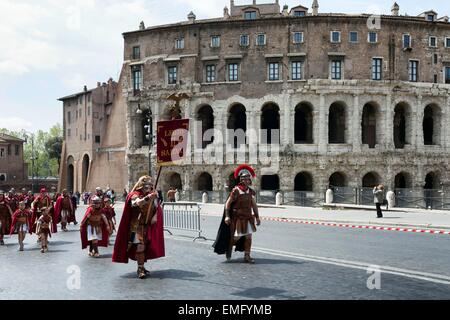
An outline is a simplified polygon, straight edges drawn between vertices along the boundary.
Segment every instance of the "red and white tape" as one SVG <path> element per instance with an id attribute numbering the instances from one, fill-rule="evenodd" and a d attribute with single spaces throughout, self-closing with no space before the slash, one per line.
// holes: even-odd
<path id="1" fill-rule="evenodd" d="M 374 226 L 368 226 L 347 224 L 333 223 L 328 222 L 310 221 L 306 221 L 293 219 L 273 218 L 266 217 L 262 217 L 262 220 L 271 221 L 302 224 L 318 225 L 334 227 L 338 227 L 360 229 L 367 229 L 387 231 L 411 232 L 416 233 L 441 234 L 450 235 L 450 231 L 434 230 L 430 230 L 407 228 L 390 227 Z"/>

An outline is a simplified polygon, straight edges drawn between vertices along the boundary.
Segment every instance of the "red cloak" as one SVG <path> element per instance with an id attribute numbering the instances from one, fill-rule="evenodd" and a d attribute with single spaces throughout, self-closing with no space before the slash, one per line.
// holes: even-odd
<path id="1" fill-rule="evenodd" d="M 10 235 L 15 234 L 16 234 L 15 230 L 18 217 L 18 215 L 22 212 L 19 209 L 15 211 L 12 217 L 12 222 L 10 228 Z M 30 214 L 29 210 L 26 209 L 24 210 L 27 215 L 27 221 L 28 231 L 31 235 L 32 234 L 30 220 L 31 212 Z"/>
<path id="2" fill-rule="evenodd" d="M 93 210 L 92 206 L 88 208 L 83 219 L 82 219 L 80 231 L 81 237 L 82 249 L 86 249 L 89 245 L 87 230 L 87 221 L 86 221 L 89 215 Z M 103 247 L 108 247 L 109 239 L 109 233 L 107 229 L 108 226 L 103 223 L 102 226 L 102 240 L 98 241 L 98 246 Z"/>
<path id="3" fill-rule="evenodd" d="M 56 222 L 59 223 L 61 222 L 62 200 L 63 202 L 64 196 L 62 195 L 60 196 L 59 196 L 54 206 L 54 210 L 55 214 Z M 75 211 L 73 207 L 72 201 L 69 196 L 71 209 L 72 213 L 68 215 L 67 219 L 67 223 L 73 223 L 76 221 L 75 216 Z"/>
<path id="4" fill-rule="evenodd" d="M 136 195 L 143 196 L 143 195 L 140 191 L 136 191 L 130 193 L 127 197 L 124 209 L 116 239 L 113 254 L 112 261 L 118 263 L 128 263 L 130 259 L 136 261 L 136 246 L 131 246 L 133 247 L 128 251 L 128 245 L 130 237 L 129 233 L 130 227 L 130 222 L 132 214 L 131 198 Z M 145 255 L 146 261 L 160 258 L 165 256 L 163 217 L 163 210 L 159 204 L 156 211 L 157 217 L 157 223 L 148 227 L 150 229 L 147 233 L 149 244 L 146 249 Z"/>
<path id="5" fill-rule="evenodd" d="M 49 206 L 52 206 L 52 208 L 50 212 L 51 217 L 52 215 L 52 220 L 54 232 L 52 233 L 57 233 L 57 223 L 55 215 L 55 211 L 53 207 L 52 202 L 51 198 L 47 195 L 45 196 L 40 195 L 34 200 L 36 201 L 40 201 L 44 199 L 48 201 Z M 35 233 L 36 231 L 36 223 L 35 225 L 37 218 L 37 208 L 34 206 L 32 209 L 31 226 L 32 232 Z"/>

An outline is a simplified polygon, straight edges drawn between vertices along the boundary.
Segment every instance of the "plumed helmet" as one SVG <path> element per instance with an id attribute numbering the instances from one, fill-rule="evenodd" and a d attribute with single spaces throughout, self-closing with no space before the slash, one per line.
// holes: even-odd
<path id="1" fill-rule="evenodd" d="M 245 177 L 249 177 L 252 178 L 256 177 L 256 174 L 254 170 L 251 166 L 245 164 L 240 166 L 235 170 L 234 175 L 235 179 L 241 179 Z"/>
<path id="2" fill-rule="evenodd" d="M 46 188 L 41 188 L 40 191 L 40 193 L 46 193 L 47 192 Z"/>
<path id="3" fill-rule="evenodd" d="M 132 192 L 142 189 L 145 187 L 150 187 L 154 185 L 153 180 L 153 178 L 149 176 L 144 176 L 142 177 L 141 177 L 132 190 Z"/>
<path id="4" fill-rule="evenodd" d="M 95 204 L 101 204 L 102 201 L 100 197 L 96 196 L 95 195 L 92 199 L 92 203 Z"/>

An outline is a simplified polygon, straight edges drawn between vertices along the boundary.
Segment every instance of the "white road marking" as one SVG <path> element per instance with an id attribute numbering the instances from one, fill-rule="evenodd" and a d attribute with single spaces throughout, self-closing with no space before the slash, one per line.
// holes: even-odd
<path id="1" fill-rule="evenodd" d="M 282 257 L 315 262 L 350 268 L 367 271 L 370 266 L 375 265 L 372 263 L 368 263 L 324 257 L 301 254 L 290 252 L 258 247 L 253 247 L 251 251 Z M 382 273 L 395 275 L 441 284 L 450 285 L 450 277 L 443 275 L 399 268 L 387 266 L 379 266 Z M 192 239 L 182 238 L 184 237 L 171 236 L 170 239 L 193 243 Z M 214 241 L 209 240 L 195 243 L 200 244 L 211 246 Z"/>

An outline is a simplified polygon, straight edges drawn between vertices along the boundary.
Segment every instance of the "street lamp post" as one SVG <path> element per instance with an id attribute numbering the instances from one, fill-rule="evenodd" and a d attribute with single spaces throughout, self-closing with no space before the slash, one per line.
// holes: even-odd
<path id="1" fill-rule="evenodd" d="M 153 137 L 152 115 L 151 109 L 149 105 L 147 116 L 146 114 L 148 124 L 143 127 L 147 130 L 147 134 L 146 137 L 149 142 L 149 160 L 148 164 L 149 176 L 152 176 L 152 163 L 151 165 L 152 157 Z M 140 104 L 138 104 L 138 109 L 135 114 L 141 115 L 144 113 L 140 106 Z"/>
<path id="2" fill-rule="evenodd" d="M 35 160 L 37 160 L 36 156 L 35 158 L 34 145 L 34 135 L 33 133 L 29 133 L 29 137 L 26 133 L 25 136 L 25 142 L 28 143 L 28 139 L 30 136 L 31 141 L 31 153 L 32 171 L 32 192 L 35 193 Z"/>

